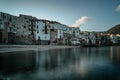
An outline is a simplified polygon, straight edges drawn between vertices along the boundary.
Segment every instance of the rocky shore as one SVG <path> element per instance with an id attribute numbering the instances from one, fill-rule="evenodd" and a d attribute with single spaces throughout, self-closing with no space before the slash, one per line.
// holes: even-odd
<path id="1" fill-rule="evenodd" d="M 34 50 L 38 50 L 42 51 L 46 50 L 55 49 L 68 48 L 73 48 L 78 46 L 70 46 L 58 45 L 60 46 L 56 45 L 0 45 L 0 53 L 10 52 L 21 51 Z"/>

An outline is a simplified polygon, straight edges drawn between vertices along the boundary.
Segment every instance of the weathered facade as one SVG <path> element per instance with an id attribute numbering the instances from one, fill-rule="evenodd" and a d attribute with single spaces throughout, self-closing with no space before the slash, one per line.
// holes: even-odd
<path id="1" fill-rule="evenodd" d="M 40 20 L 35 17 L 20 14 L 19 16 L 15 16 L 5 13 L 0 12 L 0 43 L 7 44 L 45 44 L 50 45 L 48 44 L 55 45 L 71 45 L 72 43 L 73 38 L 74 40 L 79 41 L 80 37 L 80 32 L 79 28 L 70 27 L 66 25 L 62 24 L 58 22 L 46 20 Z"/>
<path id="2" fill-rule="evenodd" d="M 45 21 L 39 20 L 37 21 L 36 22 L 36 33 L 35 37 L 36 41 L 36 44 L 50 44 L 50 32 L 49 23 Z"/>
<path id="3" fill-rule="evenodd" d="M 12 33 L 16 34 L 15 33 L 15 29 L 13 29 L 14 27 L 12 23 L 12 18 L 16 17 L 14 16 L 12 16 L 12 15 L 0 12 L 0 36 L 1 34 L 0 38 L 0 42 L 3 43 L 9 43 L 10 42 L 8 38 L 8 36 L 12 36 L 11 37 L 14 35 L 9 35 Z M 10 31 L 10 34 L 7 34 L 9 33 Z M 13 27 L 13 28 L 12 29 L 12 27 Z"/>
<path id="4" fill-rule="evenodd" d="M 33 40 L 31 39 L 35 37 L 31 37 L 32 35 L 32 31 L 33 31 L 35 30 L 30 28 L 33 26 L 34 28 L 34 23 L 33 25 L 34 21 L 33 23 L 32 20 L 36 20 L 36 18 L 31 16 L 24 15 L 20 15 L 19 17 L 4 13 L 1 12 L 0 15 L 0 36 L 1 34 L 0 38 L 0 42 L 2 43 L 13 44 L 31 44 L 36 40 Z M 35 35 L 34 33 L 33 36 Z"/>

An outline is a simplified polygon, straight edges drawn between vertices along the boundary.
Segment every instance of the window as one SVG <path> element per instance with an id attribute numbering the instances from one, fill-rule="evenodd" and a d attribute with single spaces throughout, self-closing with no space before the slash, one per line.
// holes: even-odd
<path id="1" fill-rule="evenodd" d="M 16 30 L 17 29 L 13 29 L 14 33 Z"/>
<path id="2" fill-rule="evenodd" d="M 9 29 L 10 33 L 12 30 L 12 28 L 10 26 Z"/>
<path id="3" fill-rule="evenodd" d="M 44 32 L 44 28 L 42 31 Z"/>
<path id="4" fill-rule="evenodd" d="M 38 36 L 38 40 L 41 40 L 40 37 L 41 36 Z"/>
<path id="5" fill-rule="evenodd" d="M 45 27 L 45 34 L 49 33 L 48 32 L 46 24 Z"/>
<path id="6" fill-rule="evenodd" d="M 11 16 L 9 19 L 10 23 L 12 20 Z"/>
<path id="7" fill-rule="evenodd" d="M 23 27 L 26 28 L 26 26 Z"/>
<path id="8" fill-rule="evenodd" d="M 38 30 L 38 26 L 37 24 L 37 28 Z"/>
<path id="9" fill-rule="evenodd" d="M 37 32 L 38 33 L 39 33 L 38 29 Z"/>
<path id="10" fill-rule="evenodd" d="M 60 36 L 60 40 L 62 38 L 61 34 Z"/>
<path id="11" fill-rule="evenodd" d="M 48 27 L 50 28 L 52 26 L 49 25 Z"/>

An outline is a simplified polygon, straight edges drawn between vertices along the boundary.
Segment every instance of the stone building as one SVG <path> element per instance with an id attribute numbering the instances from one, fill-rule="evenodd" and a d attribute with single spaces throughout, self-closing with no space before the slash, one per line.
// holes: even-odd
<path id="1" fill-rule="evenodd" d="M 15 28 L 13 19 L 17 17 L 15 16 L 1 12 L 0 13 L 0 43 L 13 43 L 16 41 L 14 40 L 13 39 L 16 33 L 16 26 Z"/>
<path id="2" fill-rule="evenodd" d="M 55 21 L 44 20 L 40 20 L 35 17 L 27 15 L 20 14 L 19 16 L 14 16 L 6 13 L 0 12 L 0 44 L 6 44 L 4 43 L 9 44 L 45 44 L 49 45 L 47 44 L 60 45 L 71 45 L 72 41 L 72 40 L 77 41 L 79 41 L 80 36 L 80 32 L 79 28 L 74 28 L 73 26 L 73 28 L 68 26 Z"/>
<path id="3" fill-rule="evenodd" d="M 33 25 L 34 21 L 33 23 L 32 20 L 36 20 L 37 18 L 30 16 L 25 15 L 15 16 L 11 15 L 6 13 L 0 12 L 0 43 L 15 44 L 31 44 L 36 40 L 32 40 L 32 37 L 33 39 L 35 34 L 33 34 L 32 35 L 33 30 L 35 32 L 33 28 L 32 30 L 32 25 L 34 28 L 34 23 Z M 33 35 L 33 38 L 32 36 Z"/>
<path id="4" fill-rule="evenodd" d="M 50 44 L 50 29 L 49 22 L 48 22 L 44 20 L 39 20 L 37 21 L 36 22 L 36 33 L 35 37 L 36 41 L 36 44 Z"/>
<path id="5" fill-rule="evenodd" d="M 80 36 L 80 31 L 79 27 L 71 27 L 72 34 L 71 41 L 71 45 L 80 45 L 80 38 L 81 34 Z"/>
<path id="6" fill-rule="evenodd" d="M 25 44 L 35 44 L 35 23 L 37 19 L 37 18 L 31 16 L 25 15 L 20 14 L 19 17 L 19 18 L 17 22 L 18 25 L 17 25 L 19 28 L 17 32 L 17 36 L 19 41 L 18 42 L 18 43 Z"/>
<path id="7" fill-rule="evenodd" d="M 51 26 L 51 43 L 54 43 L 58 45 L 63 45 L 64 44 L 64 40 L 63 42 L 64 38 L 64 28 L 67 27 L 67 26 L 57 22 L 53 22 Z"/>
<path id="8" fill-rule="evenodd" d="M 43 20 L 39 20 L 37 21 L 36 22 L 36 40 L 37 44 L 63 44 L 63 40 L 62 42 L 63 36 L 63 30 L 61 29 L 62 25 L 62 24 L 59 23 L 54 21 Z"/>

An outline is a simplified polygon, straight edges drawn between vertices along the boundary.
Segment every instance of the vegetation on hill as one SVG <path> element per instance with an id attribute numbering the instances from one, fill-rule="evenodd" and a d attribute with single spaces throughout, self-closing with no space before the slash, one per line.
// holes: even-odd
<path id="1" fill-rule="evenodd" d="M 115 34 L 120 34 L 120 24 L 117 25 L 113 27 L 107 31 L 106 32 L 106 33 Z"/>

